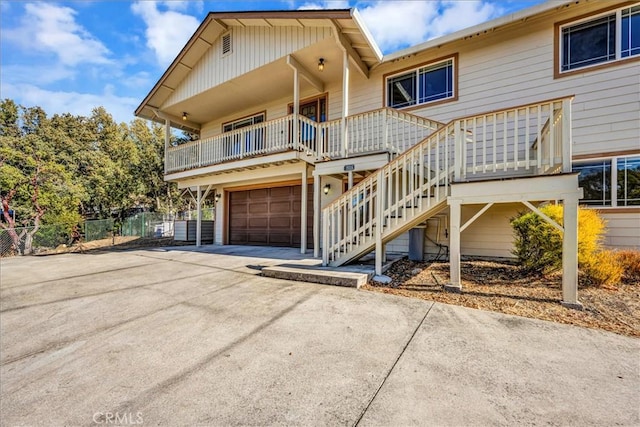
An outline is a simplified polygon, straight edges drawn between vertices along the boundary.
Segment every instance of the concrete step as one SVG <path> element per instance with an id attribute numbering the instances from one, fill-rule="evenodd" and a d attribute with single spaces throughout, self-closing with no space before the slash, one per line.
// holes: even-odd
<path id="1" fill-rule="evenodd" d="M 323 284 L 359 288 L 368 282 L 370 274 L 365 273 L 350 272 L 342 271 L 330 270 L 319 267 L 304 267 L 271 266 L 262 269 L 262 275 L 266 277 Z"/>

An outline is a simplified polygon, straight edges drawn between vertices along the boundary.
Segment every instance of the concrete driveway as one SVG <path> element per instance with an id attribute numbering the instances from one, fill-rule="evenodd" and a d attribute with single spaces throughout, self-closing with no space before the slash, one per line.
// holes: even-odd
<path id="1" fill-rule="evenodd" d="M 599 331 L 344 288 L 263 278 L 254 266 L 304 260 L 293 251 L 262 251 L 250 248 L 225 247 L 198 251 L 182 248 L 8 259 L 0 260 L 0 425 L 26 425 L 410 425 L 640 425 L 640 341 Z"/>

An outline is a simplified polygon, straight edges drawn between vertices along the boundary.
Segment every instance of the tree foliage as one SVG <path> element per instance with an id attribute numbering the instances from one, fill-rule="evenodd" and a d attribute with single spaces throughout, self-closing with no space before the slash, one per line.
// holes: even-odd
<path id="1" fill-rule="evenodd" d="M 35 226 L 39 224 L 67 224 L 69 230 L 84 218 L 124 217 L 134 208 L 144 208 L 152 211 L 165 212 L 178 207 L 179 195 L 175 185 L 163 181 L 164 133 L 161 126 L 137 118 L 129 124 L 115 122 L 111 115 L 102 107 L 95 108 L 89 117 L 59 114 L 49 117 L 41 107 L 23 107 L 8 99 L 0 100 L 0 194 L 4 200 L 10 195 L 11 208 L 15 213 L 15 226 Z"/>

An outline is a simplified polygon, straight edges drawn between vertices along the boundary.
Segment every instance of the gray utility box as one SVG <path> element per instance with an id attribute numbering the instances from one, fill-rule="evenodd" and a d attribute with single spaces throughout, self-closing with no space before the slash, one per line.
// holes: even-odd
<path id="1" fill-rule="evenodd" d="M 424 261 L 424 236 L 426 227 L 422 226 L 423 227 L 416 227 L 409 230 L 409 260 L 414 261 Z"/>
<path id="2" fill-rule="evenodd" d="M 174 223 L 174 241 L 183 241 L 196 242 L 197 220 L 176 220 Z M 201 241 L 212 243 L 213 241 L 213 236 L 214 220 L 201 220 L 202 226 Z"/>

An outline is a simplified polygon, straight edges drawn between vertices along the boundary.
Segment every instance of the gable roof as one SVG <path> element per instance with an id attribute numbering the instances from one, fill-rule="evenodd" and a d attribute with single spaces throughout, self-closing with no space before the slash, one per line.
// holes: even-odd
<path id="1" fill-rule="evenodd" d="M 353 50 L 352 51 L 366 67 L 370 68 L 382 61 L 382 53 L 361 20 L 358 13 L 355 9 L 333 9 L 327 10 L 264 11 L 226 12 L 210 12 L 200 25 L 174 60 L 135 111 L 136 116 L 157 120 L 154 111 L 158 110 L 218 38 L 232 27 L 262 26 L 269 27 L 288 26 L 309 27 L 328 26 L 332 27 L 345 38 Z"/>

